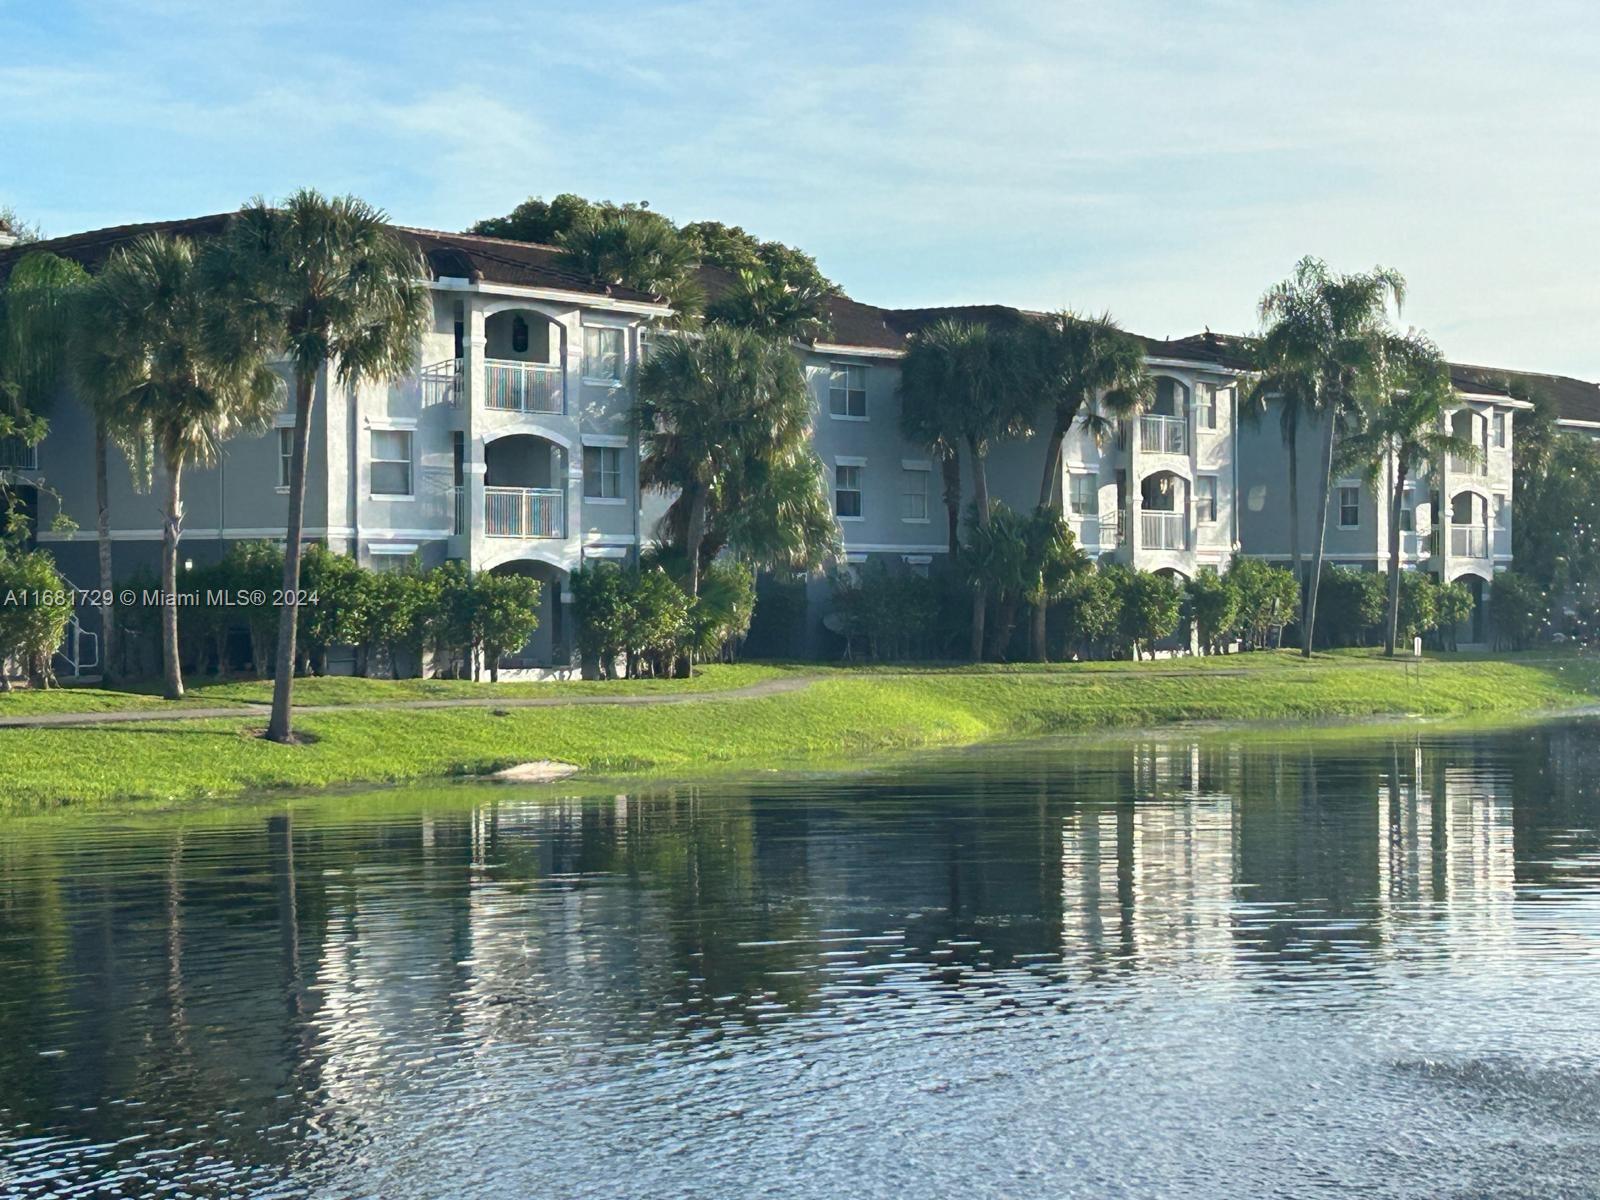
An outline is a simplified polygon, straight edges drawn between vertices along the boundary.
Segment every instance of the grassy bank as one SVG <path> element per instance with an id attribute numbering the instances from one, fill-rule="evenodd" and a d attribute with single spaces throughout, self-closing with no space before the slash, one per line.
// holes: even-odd
<path id="1" fill-rule="evenodd" d="M 554 758 L 597 772 L 689 771 L 710 763 L 747 766 L 1029 735 L 1200 720 L 1251 722 L 1382 716 L 1487 717 L 1575 707 L 1600 702 L 1600 659 L 1584 656 L 1453 656 L 1407 665 L 1353 652 L 1303 661 L 1287 653 L 1158 663 L 1006 668 L 895 668 L 739 667 L 708 670 L 698 681 L 639 685 L 663 691 L 690 686 L 705 692 L 700 703 L 633 707 L 598 705 L 529 709 L 363 710 L 359 703 L 438 695 L 434 684 L 336 680 L 314 681 L 299 696 L 304 703 L 347 704 L 348 710 L 304 715 L 298 722 L 311 744 L 283 748 L 256 737 L 262 720 L 256 716 L 99 727 L 0 730 L 0 811 L 21 812 L 64 803 L 223 798 L 262 788 L 309 788 L 479 773 L 531 759 Z M 808 686 L 785 694 L 754 699 L 717 699 L 715 691 L 794 674 L 817 676 Z M 501 696 L 615 688 L 616 684 L 522 685 L 487 693 Z M 223 685 L 234 702 L 258 700 L 265 684 Z M 450 684 L 450 696 L 483 694 L 488 685 Z"/>

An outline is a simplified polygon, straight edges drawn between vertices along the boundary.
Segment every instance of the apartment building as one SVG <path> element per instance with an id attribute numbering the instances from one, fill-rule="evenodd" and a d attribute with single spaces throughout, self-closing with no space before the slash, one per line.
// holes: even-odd
<path id="1" fill-rule="evenodd" d="M 551 247 L 397 226 L 425 263 L 432 309 L 415 374 L 396 383 L 347 387 L 319 377 L 308 476 L 306 534 L 375 568 L 459 558 L 474 568 L 525 573 L 544 581 L 544 618 L 520 665 L 563 674 L 573 663 L 570 574 L 588 561 L 627 558 L 651 540 L 664 500 L 640 494 L 628 379 L 650 329 L 671 312 L 659 298 L 574 274 Z M 1242 421 L 1239 401 L 1248 365 L 1236 340 L 1210 333 L 1173 340 L 1144 339 L 1154 402 L 1102 442 L 1076 427 L 1065 443 L 1057 489 L 1080 546 L 1097 559 L 1190 578 L 1200 570 L 1224 570 L 1236 554 L 1289 559 L 1288 462 L 1275 415 Z M 901 433 L 900 362 L 914 333 L 941 318 L 1014 324 L 1037 316 L 1003 305 L 887 310 L 842 296 L 832 299 L 827 339 L 797 347 L 814 404 L 814 436 L 842 537 L 846 572 L 876 561 L 924 573 L 949 552 L 939 464 Z M 1511 446 L 1518 414 L 1530 407 L 1507 389 L 1521 378 L 1557 396 L 1562 426 L 1600 434 L 1600 388 L 1580 381 L 1462 366 L 1453 370 L 1460 404 L 1446 419 L 1485 450 L 1481 462 L 1431 464 L 1412 484 L 1402 517 L 1404 562 L 1445 579 L 1465 579 L 1481 601 L 1495 572 L 1510 563 Z M 183 558 L 197 565 L 220 557 L 232 541 L 283 536 L 292 420 L 287 405 L 265 437 L 230 442 L 216 468 L 186 472 Z M 0 462 L 21 476 L 38 538 L 79 586 L 97 580 L 91 417 L 69 388 L 51 414 L 51 433 L 37 449 L 0 446 Z M 1340 478 L 1329 510 L 1328 560 L 1375 570 L 1386 555 L 1388 510 L 1358 478 Z M 158 562 L 161 486 L 141 493 L 118 462 L 111 471 L 114 555 L 119 576 Z M 1040 496 L 1045 449 L 1042 435 L 994 447 L 987 472 L 993 497 L 1026 511 Z M 222 230 L 227 214 L 111 229 L 52 240 L 43 247 L 94 267 L 119 246 L 149 231 L 204 237 Z M 1300 437 L 1302 546 L 1313 541 L 1317 429 Z M 829 585 L 813 580 L 809 646 L 818 650 Z M 0 276 L 24 251 L 0 247 Z M 971 470 L 963 463 L 964 498 L 970 498 Z"/>
<path id="2" fill-rule="evenodd" d="M 521 656 L 526 667 L 568 669 L 573 645 L 568 578 L 587 560 L 628 557 L 643 536 L 628 380 L 643 330 L 670 313 L 660 299 L 566 271 L 551 248 L 477 237 L 400 228 L 427 266 L 432 315 L 421 341 L 420 371 L 396 383 L 342 386 L 324 372 L 317 382 L 307 481 L 305 534 L 380 570 L 415 559 L 429 565 L 462 558 L 473 568 L 521 572 L 545 581 L 541 630 Z M 186 564 L 213 562 L 238 540 L 280 538 L 285 534 L 293 406 L 287 385 L 284 407 L 265 436 L 231 441 L 216 468 L 185 471 L 182 555 Z M 35 536 L 78 587 L 97 583 L 92 417 L 68 388 L 50 414 L 50 433 L 37 448 L 10 447 L 8 455 L 34 513 Z M 157 565 L 162 531 L 160 484 L 140 492 L 117 455 L 110 474 L 112 539 L 118 576 Z M 199 237 L 220 231 L 227 217 L 221 216 L 119 228 L 54 240 L 43 247 L 94 267 L 118 246 L 152 230 Z M 0 251 L 0 275 L 22 250 Z"/>
<path id="3" fill-rule="evenodd" d="M 1456 404 L 1443 415 L 1441 427 L 1479 448 L 1477 458 L 1423 463 L 1412 471 L 1402 499 L 1400 546 L 1403 569 L 1424 570 L 1442 581 L 1461 581 L 1474 596 L 1475 612 L 1469 628 L 1458 631 L 1462 644 L 1487 642 L 1485 604 L 1494 573 L 1510 566 L 1512 554 L 1513 439 L 1518 416 L 1533 408 L 1485 371 L 1451 367 Z M 1249 555 L 1287 564 L 1292 554 L 1288 452 L 1276 413 L 1269 413 L 1241 429 L 1240 458 L 1241 542 Z M 1323 544 L 1327 563 L 1363 570 L 1387 569 L 1391 515 L 1388 500 L 1393 463 L 1385 466 L 1376 487 L 1354 474 L 1341 474 L 1333 480 Z M 1313 420 L 1299 429 L 1296 460 L 1301 487 L 1299 524 L 1301 553 L 1309 556 L 1317 531 L 1323 425 Z"/>

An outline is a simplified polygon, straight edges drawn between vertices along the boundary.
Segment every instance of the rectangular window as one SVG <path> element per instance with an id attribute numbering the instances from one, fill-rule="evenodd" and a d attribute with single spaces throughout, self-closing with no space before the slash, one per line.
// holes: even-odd
<path id="1" fill-rule="evenodd" d="M 1099 487 L 1097 474 L 1076 472 L 1069 475 L 1069 501 L 1071 514 L 1075 517 L 1098 517 L 1098 501 Z"/>
<path id="2" fill-rule="evenodd" d="M 1196 521 L 1203 524 L 1215 523 L 1217 516 L 1217 477 L 1203 475 L 1196 478 Z"/>
<path id="3" fill-rule="evenodd" d="M 867 419 L 866 367 L 858 365 L 834 364 L 830 368 L 829 393 L 829 411 L 831 416 L 844 419 Z"/>
<path id="4" fill-rule="evenodd" d="M 902 473 L 902 520 L 910 522 L 925 522 L 929 520 L 929 492 L 930 470 L 922 468 L 903 468 Z"/>
<path id="5" fill-rule="evenodd" d="M 622 448 L 586 446 L 583 451 L 584 467 L 584 497 L 592 499 L 622 499 Z"/>
<path id="6" fill-rule="evenodd" d="M 1400 528 L 1402 532 L 1410 533 L 1415 531 L 1415 516 L 1413 508 L 1409 505 L 1401 507 L 1400 516 Z"/>
<path id="7" fill-rule="evenodd" d="M 609 383 L 621 382 L 624 360 L 624 330 L 616 327 L 600 326 L 585 326 L 583 330 L 583 377 L 587 380 Z"/>
<path id="8" fill-rule="evenodd" d="M 1360 489 L 1356 487 L 1340 487 L 1339 492 L 1339 524 L 1341 528 L 1354 528 L 1360 525 Z"/>
<path id="9" fill-rule="evenodd" d="M 277 488 L 288 489 L 291 483 L 291 473 L 295 426 L 281 426 L 277 429 L 278 441 L 278 477 Z"/>
<path id="10" fill-rule="evenodd" d="M 1510 508 L 1508 497 L 1504 494 L 1496 493 L 1493 498 L 1494 506 L 1494 525 L 1495 529 L 1503 531 L 1509 528 Z"/>
<path id="11" fill-rule="evenodd" d="M 1196 418 L 1198 428 L 1212 430 L 1217 427 L 1218 390 L 1215 384 L 1201 383 L 1196 386 Z"/>
<path id="12" fill-rule="evenodd" d="M 836 515 L 841 519 L 862 519 L 862 479 L 863 467 L 856 465 L 837 465 L 835 484 Z"/>
<path id="13" fill-rule="evenodd" d="M 1507 437 L 1506 414 L 1502 411 L 1495 411 L 1492 416 L 1493 444 L 1495 448 L 1505 448 L 1507 444 Z"/>
<path id="14" fill-rule="evenodd" d="M 412 453 L 412 432 L 408 430 L 387 430 L 373 429 L 371 433 L 371 495 L 376 496 L 409 496 L 413 494 L 412 485 L 413 464 Z"/>

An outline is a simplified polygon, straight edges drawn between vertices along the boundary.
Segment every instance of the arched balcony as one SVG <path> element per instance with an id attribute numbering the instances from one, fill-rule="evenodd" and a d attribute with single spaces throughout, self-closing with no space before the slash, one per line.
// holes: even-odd
<path id="1" fill-rule="evenodd" d="M 1189 387 L 1171 376 L 1157 376 L 1154 381 L 1154 399 L 1147 411 L 1138 417 L 1140 453 L 1183 455 L 1189 454 Z"/>
<path id="2" fill-rule="evenodd" d="M 1146 476 L 1140 483 L 1139 548 L 1144 550 L 1185 551 L 1189 549 L 1189 483 L 1184 477 L 1171 471 L 1159 471 Z"/>
<path id="3" fill-rule="evenodd" d="M 1489 519 L 1487 498 L 1481 492 L 1465 490 L 1457 493 L 1451 500 L 1450 554 L 1453 558 L 1487 559 L 1489 555 Z"/>
<path id="4" fill-rule="evenodd" d="M 493 313 L 484 321 L 485 349 L 483 407 L 500 412 L 564 415 L 567 411 L 563 374 L 563 327 L 543 313 L 530 309 L 518 308 Z"/>
<path id="5" fill-rule="evenodd" d="M 484 445 L 485 475 L 484 484 L 485 534 L 488 538 L 529 539 L 563 539 L 566 535 L 567 449 L 543 437 L 517 433 L 492 440 Z"/>

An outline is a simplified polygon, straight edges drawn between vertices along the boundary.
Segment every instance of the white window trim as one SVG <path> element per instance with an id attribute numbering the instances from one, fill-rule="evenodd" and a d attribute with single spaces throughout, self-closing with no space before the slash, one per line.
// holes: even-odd
<path id="1" fill-rule="evenodd" d="M 418 467 L 415 435 L 416 419 L 392 418 L 373 418 L 368 421 L 369 433 L 385 431 L 411 433 L 410 446 L 410 466 L 409 479 L 411 490 L 405 494 L 379 494 L 374 491 L 372 485 L 372 467 L 380 462 L 395 462 L 399 460 L 382 460 L 373 458 L 371 452 L 371 440 L 369 435 L 367 450 L 368 500 L 380 503 L 404 503 L 417 501 L 417 475 Z"/>
<path id="2" fill-rule="evenodd" d="M 1359 485 L 1341 484 L 1337 485 L 1340 494 L 1336 499 L 1338 514 L 1338 528 L 1344 530 L 1361 528 L 1360 514 L 1361 510 Z M 1342 492 L 1353 490 L 1357 492 L 1356 512 L 1357 517 L 1354 523 L 1346 523 L 1344 519 L 1344 508 Z"/>
<path id="3" fill-rule="evenodd" d="M 830 361 L 826 368 L 829 394 L 827 404 L 829 417 L 833 420 L 862 423 L 870 421 L 870 396 L 863 379 L 864 385 L 862 389 L 864 410 L 862 414 L 858 416 L 847 413 L 834 413 L 831 407 L 832 375 L 835 370 L 853 368 L 866 371 L 868 366 L 863 363 L 852 363 L 841 361 Z M 846 398 L 846 405 L 848 408 L 848 377 L 847 375 Z"/>
<path id="4" fill-rule="evenodd" d="M 911 460 L 903 459 L 901 463 L 902 472 L 920 472 L 926 477 L 923 485 L 924 507 L 928 515 L 920 518 L 901 515 L 901 522 L 908 524 L 931 524 L 934 505 L 931 485 L 932 463 L 926 460 Z M 906 493 L 902 490 L 901 496 L 902 504 Z"/>
<path id="5" fill-rule="evenodd" d="M 582 482 L 588 475 L 583 471 L 569 472 L 579 482 L 579 498 L 584 505 L 623 506 L 631 502 L 627 495 L 623 477 L 623 459 L 620 452 L 628 447 L 629 443 L 626 437 L 614 438 L 614 435 L 586 435 L 582 440 L 584 448 L 619 450 L 617 476 L 620 495 L 613 497 L 585 495 Z M 603 471 L 598 474 L 603 477 Z"/>
<path id="6" fill-rule="evenodd" d="M 369 555 L 378 556 L 408 556 L 416 553 L 420 548 L 420 543 L 369 543 L 367 548 Z"/>
<path id="7" fill-rule="evenodd" d="M 629 347 L 627 334 L 629 327 L 628 322 L 585 317 L 581 323 L 579 336 L 580 372 L 581 382 L 586 385 L 616 389 L 624 386 L 628 368 Z M 584 331 L 590 328 L 616 330 L 622 334 L 618 377 L 596 377 L 588 374 L 589 359 L 584 344 Z"/>
<path id="8" fill-rule="evenodd" d="M 593 433 L 586 433 L 581 436 L 581 442 L 584 447 L 617 448 L 628 448 L 632 443 L 628 435 L 617 435 Z"/>
<path id="9" fill-rule="evenodd" d="M 867 458 L 856 456 L 835 456 L 833 463 L 835 469 L 831 481 L 836 520 L 842 522 L 863 522 L 865 518 L 865 507 L 864 486 L 854 489 L 861 498 L 862 514 L 853 516 L 844 516 L 837 513 L 839 488 L 838 481 L 838 467 L 852 467 L 864 470 L 867 464 Z"/>
<path id="10" fill-rule="evenodd" d="M 283 458 L 281 441 L 282 433 L 286 429 L 291 431 L 297 427 L 293 419 L 293 414 L 288 414 L 289 419 L 285 422 L 278 420 L 286 414 L 279 413 L 275 418 L 274 423 L 275 437 L 278 441 L 276 457 L 281 469 Z M 275 494 L 288 495 L 292 489 L 289 483 L 280 483 L 274 486 Z"/>
<path id="11" fill-rule="evenodd" d="M 1220 514 L 1220 503 L 1221 493 L 1219 476 L 1212 474 L 1197 474 L 1196 479 L 1196 523 L 1203 525 L 1213 525 L 1218 523 Z M 1212 515 L 1208 518 L 1202 518 L 1198 516 L 1198 487 L 1200 479 L 1207 479 L 1211 481 L 1212 487 L 1210 498 Z"/>

